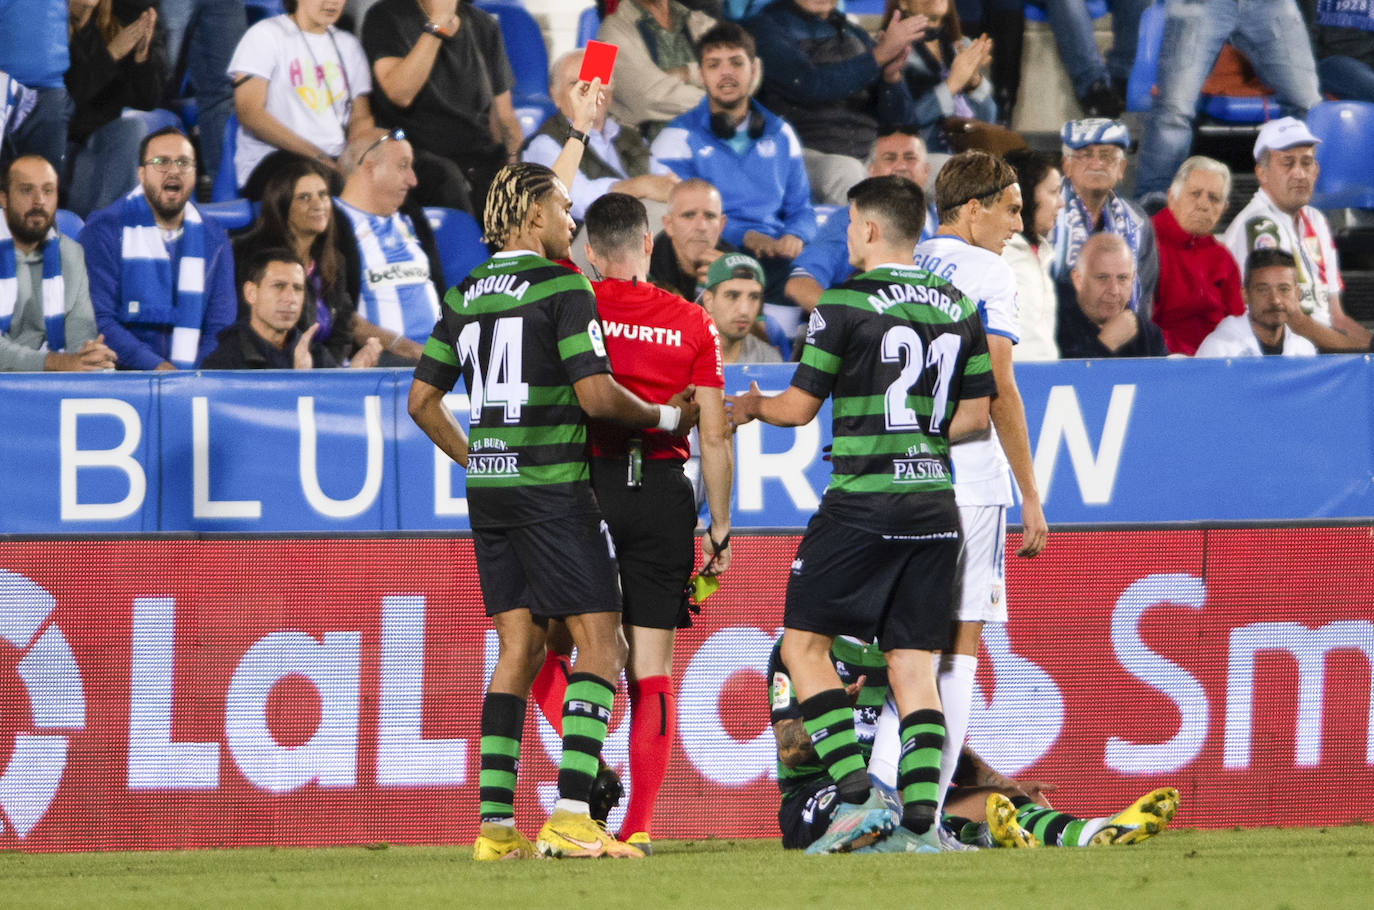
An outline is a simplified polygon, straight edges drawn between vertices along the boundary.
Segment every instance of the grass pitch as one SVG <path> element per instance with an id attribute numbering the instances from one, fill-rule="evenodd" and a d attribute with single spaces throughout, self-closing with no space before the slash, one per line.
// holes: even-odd
<path id="1" fill-rule="evenodd" d="M 710 908 L 945 908 L 979 907 L 1062 908 L 1244 908 L 1248 910 L 1368 907 L 1373 880 L 1374 826 L 1348 828 L 1169 831 L 1139 846 L 1089 849 L 994 850 L 933 856 L 806 856 L 782 851 L 776 840 L 718 840 L 655 843 L 655 856 L 643 861 L 551 861 L 475 864 L 465 847 L 286 849 L 52 855 L 0 854 L 0 908 L 145 908 L 222 907 L 269 908 L 475 907 L 526 910 Z"/>

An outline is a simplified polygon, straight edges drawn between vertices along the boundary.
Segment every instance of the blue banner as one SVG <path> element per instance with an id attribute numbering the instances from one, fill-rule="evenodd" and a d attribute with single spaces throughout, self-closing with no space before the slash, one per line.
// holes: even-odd
<path id="1" fill-rule="evenodd" d="M 409 372 L 340 370 L 311 372 L 49 375 L 0 375 L 6 434 L 0 442 L 0 533 L 275 532 L 442 531 L 468 528 L 463 471 L 431 446 L 406 414 Z M 1302 359 L 1068 361 L 1017 366 L 1037 478 L 1048 519 L 1052 524 L 1362 519 L 1374 517 L 1374 357 L 1326 356 Z M 750 424 L 736 433 L 735 528 L 802 528 L 815 510 L 829 477 L 830 410 L 827 403 L 814 423 L 790 430 Z M 787 387 L 793 367 L 727 367 L 727 391 L 743 391 L 753 381 L 773 392 Z M 457 391 L 447 401 L 466 427 L 468 397 Z"/>

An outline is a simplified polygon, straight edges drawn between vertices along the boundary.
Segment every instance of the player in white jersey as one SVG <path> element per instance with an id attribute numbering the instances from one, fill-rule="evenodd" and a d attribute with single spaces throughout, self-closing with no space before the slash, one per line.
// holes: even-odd
<path id="1" fill-rule="evenodd" d="M 978 150 L 955 155 L 941 169 L 934 192 L 941 225 L 935 237 L 916 246 L 914 264 L 951 282 L 977 305 L 984 324 L 997 391 L 991 406 L 992 427 L 987 434 L 951 446 L 954 487 L 965 537 L 960 568 L 961 585 L 951 649 L 941 655 L 937 681 L 947 730 L 942 758 L 939 790 L 942 806 L 967 731 L 982 623 L 1007 621 L 1004 586 L 1006 509 L 1012 503 L 1011 476 L 1022 492 L 1022 546 L 1017 555 L 1033 558 L 1045 547 L 1047 528 L 1036 487 L 1024 410 L 1012 370 L 1012 347 L 1018 340 L 1015 275 L 1000 254 L 1007 240 L 1021 229 L 1021 195 L 1016 172 L 1000 158 Z M 881 727 L 874 753 L 874 771 L 897 765 L 895 736 L 884 736 Z M 897 720 L 884 716 L 883 724 Z"/>

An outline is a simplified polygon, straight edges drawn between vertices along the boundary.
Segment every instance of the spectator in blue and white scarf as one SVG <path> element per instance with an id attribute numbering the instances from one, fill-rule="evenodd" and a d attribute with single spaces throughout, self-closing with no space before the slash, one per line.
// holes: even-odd
<path id="1" fill-rule="evenodd" d="M 1061 134 L 1064 178 L 1061 193 L 1063 204 L 1050 237 L 1054 255 L 1050 272 L 1059 287 L 1061 310 L 1081 248 L 1090 236 L 1104 232 L 1121 236 L 1135 259 L 1135 277 L 1128 307 L 1148 320 L 1159 272 L 1158 256 L 1152 224 L 1144 211 L 1117 191 L 1126 171 L 1126 154 L 1130 144 L 1130 133 L 1122 121 L 1099 118 L 1087 118 L 1066 123 Z"/>
<path id="2" fill-rule="evenodd" d="M 39 155 L 19 156 L 6 169 L 0 187 L 0 203 L 5 209 L 0 225 L 0 371 L 86 371 L 114 369 L 115 355 L 97 334 L 81 247 L 76 241 L 59 234 L 54 227 L 58 195 L 58 176 L 50 164 Z"/>
<path id="3" fill-rule="evenodd" d="M 224 229 L 202 216 L 190 199 L 196 184 L 194 149 L 184 135 L 171 127 L 151 133 L 140 146 L 139 187 L 115 203 L 92 214 L 79 238 L 84 249 L 97 325 L 117 355 L 120 369 L 194 369 L 216 346 L 219 331 L 235 321 L 237 308 L 232 251 Z"/>

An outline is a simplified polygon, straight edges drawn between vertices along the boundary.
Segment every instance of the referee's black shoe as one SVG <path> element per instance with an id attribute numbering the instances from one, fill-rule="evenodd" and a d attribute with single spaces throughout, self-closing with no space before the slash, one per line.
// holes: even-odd
<path id="1" fill-rule="evenodd" d="M 620 802 L 624 794 L 623 784 L 615 770 L 601 761 L 588 798 L 589 812 L 593 820 L 597 821 L 604 829 L 610 813 Z"/>

